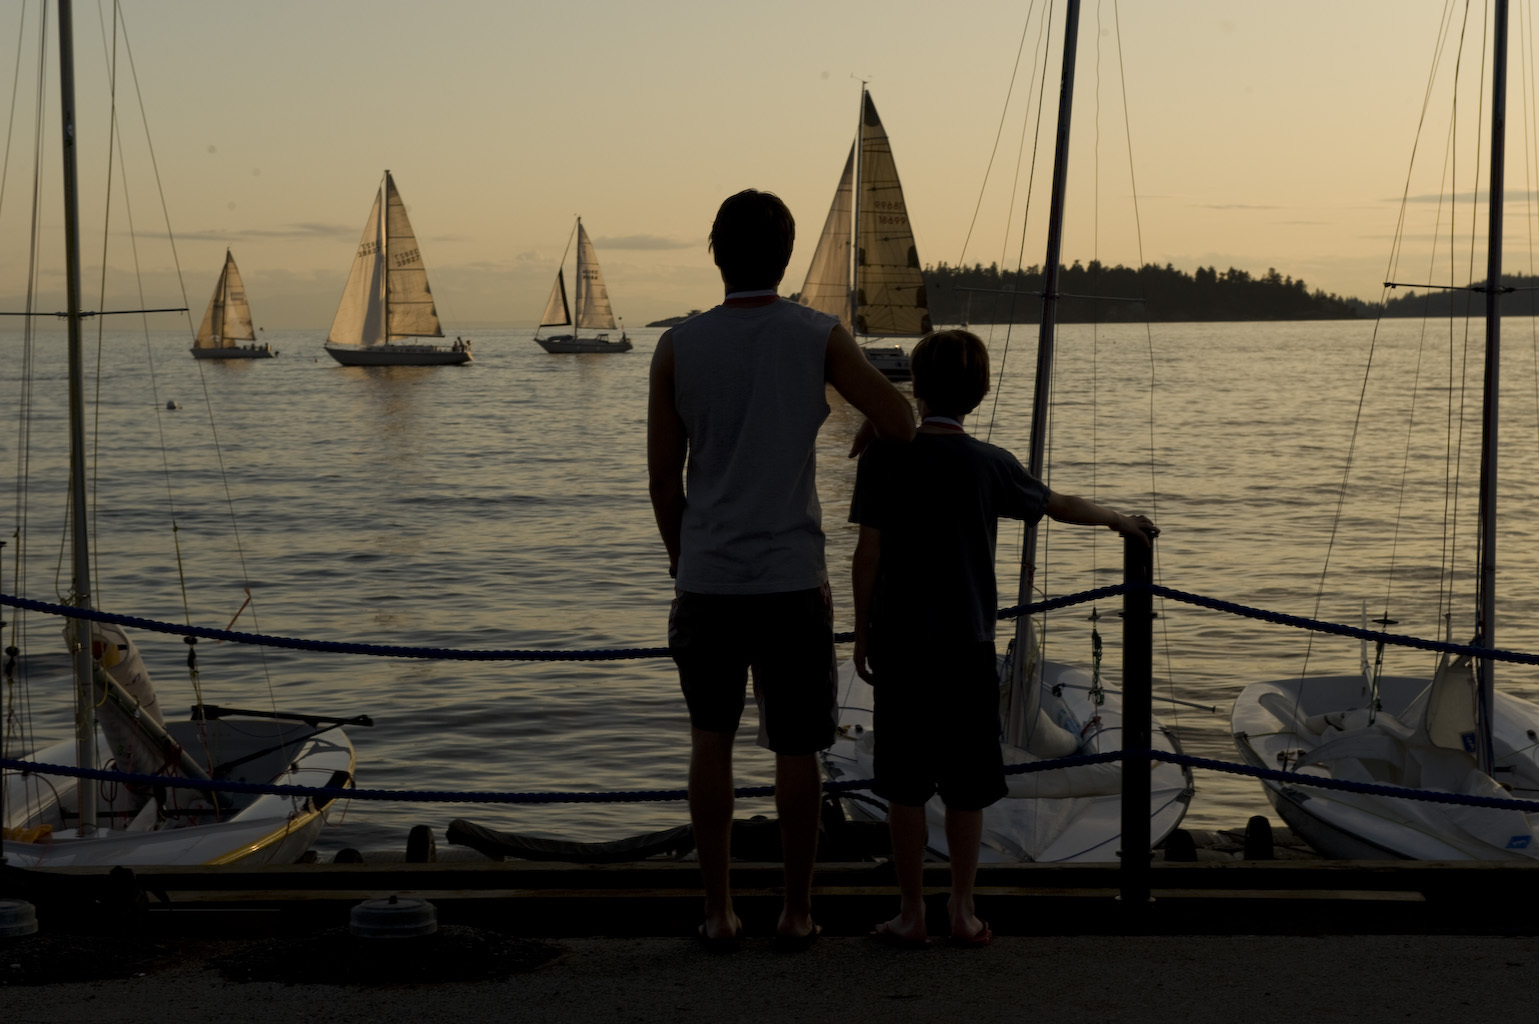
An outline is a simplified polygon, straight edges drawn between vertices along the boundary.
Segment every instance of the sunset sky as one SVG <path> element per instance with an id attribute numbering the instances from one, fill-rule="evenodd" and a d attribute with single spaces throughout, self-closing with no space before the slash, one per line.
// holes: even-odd
<path id="1" fill-rule="evenodd" d="M 1064 4 L 1055 4 L 1049 42 L 1040 43 L 1041 3 L 790 0 L 759 6 L 708 1 L 529 0 L 263 0 L 257 3 L 123 0 L 118 101 L 139 266 L 150 306 L 182 303 L 135 93 L 141 93 L 189 306 L 200 316 L 228 245 L 241 265 L 257 324 L 326 329 L 383 170 L 392 170 L 410 211 L 448 333 L 480 324 L 534 324 L 578 213 L 594 238 L 616 312 L 632 327 L 720 299 L 704 236 L 721 197 L 750 185 L 780 193 L 798 217 L 800 240 L 782 291 L 798 288 L 854 133 L 861 78 L 867 81 L 891 139 L 923 263 L 1040 263 Z M 1108 0 L 1083 6 L 1065 259 L 1278 271 L 1337 294 L 1378 298 L 1445 4 L 1431 0 Z M 0 9 L 1 75 L 9 138 L 0 215 L 0 303 L 21 309 L 31 192 L 40 2 L 9 0 Z M 101 263 L 111 5 L 76 0 L 86 291 L 94 296 Z M 62 305 L 56 67 L 51 37 L 44 103 L 41 305 Z M 1515 48 L 1511 72 L 1508 249 L 1513 269 L 1527 269 L 1524 68 Z M 1017 171 L 1022 125 L 1032 120 L 1043 70 L 1033 51 L 1050 54 L 1035 194 L 1024 251 L 1020 239 L 1027 170 Z M 122 181 L 114 181 L 108 304 L 135 293 Z M 1448 128 L 1440 107 L 1421 135 L 1432 178 L 1412 195 L 1436 195 Z M 1456 189 L 1468 196 L 1475 161 L 1460 152 Z M 1512 33 L 1528 39 L 1527 12 L 1514 5 Z M 1003 114 L 1004 130 L 987 188 L 979 197 Z M 1477 45 L 1463 71 L 1470 91 L 1479 74 Z M 1026 44 L 1008 111 L 1005 106 L 1023 37 Z M 1458 131 L 1473 141 L 1473 105 Z M 1477 9 L 1468 32 L 1485 31 Z"/>

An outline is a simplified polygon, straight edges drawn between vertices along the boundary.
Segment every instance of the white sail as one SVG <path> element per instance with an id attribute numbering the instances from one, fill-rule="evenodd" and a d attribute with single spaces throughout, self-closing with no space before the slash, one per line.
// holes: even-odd
<path id="1" fill-rule="evenodd" d="M 597 259 L 596 253 L 588 234 L 578 221 L 577 274 L 575 285 L 576 327 L 605 330 L 615 329 L 617 325 Z"/>
<path id="2" fill-rule="evenodd" d="M 801 304 L 837 318 L 846 329 L 850 329 L 850 250 L 852 226 L 854 148 L 853 143 L 798 299 Z"/>
<path id="3" fill-rule="evenodd" d="M 556 326 L 567 325 L 572 322 L 567 300 L 563 270 L 558 267 L 558 273 L 541 319 L 540 326 Z"/>
<path id="4" fill-rule="evenodd" d="M 432 297 L 425 265 L 404 205 L 388 170 L 385 175 L 388 278 L 388 336 L 390 340 L 413 336 L 442 337 L 442 332 Z"/>
<path id="5" fill-rule="evenodd" d="M 383 195 L 382 189 L 377 195 L 364 229 L 344 291 L 327 340 L 341 344 L 377 345 L 384 341 L 384 304 L 383 255 L 385 246 L 384 223 L 380 215 Z"/>
<path id="6" fill-rule="evenodd" d="M 858 242 L 856 257 L 856 289 L 855 334 L 914 336 L 930 333 L 932 327 L 915 241 L 890 145 L 871 98 L 866 93 L 860 127 L 860 167 L 856 223 Z"/>
<path id="7" fill-rule="evenodd" d="M 227 249 L 226 261 L 195 340 L 195 347 L 203 349 L 229 347 L 236 342 L 256 340 L 250 311 L 241 277 L 231 254 Z"/>
<path id="8" fill-rule="evenodd" d="M 422 257 L 404 205 L 388 170 L 364 229 L 328 340 L 334 343 L 371 346 L 411 336 L 442 336 Z"/>

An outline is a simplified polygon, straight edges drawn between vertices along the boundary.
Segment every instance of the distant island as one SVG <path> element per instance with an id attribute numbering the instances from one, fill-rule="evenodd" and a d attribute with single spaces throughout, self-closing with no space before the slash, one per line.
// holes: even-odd
<path id="1" fill-rule="evenodd" d="M 1191 275 L 1172 267 L 1149 264 L 1137 269 L 1076 262 L 1060 269 L 1058 316 L 1059 322 L 1174 322 L 1357 319 L 1374 315 L 1370 304 L 1307 287 L 1305 283 L 1270 269 L 1259 278 L 1239 269 L 1199 268 Z M 1041 313 L 1042 272 L 1036 265 L 1021 271 L 1001 271 L 997 265 L 956 267 L 941 264 L 923 269 L 933 323 L 980 323 L 1039 322 Z"/>
<path id="2" fill-rule="evenodd" d="M 682 322 L 700 313 L 700 309 L 695 309 L 686 314 L 672 317 L 648 323 L 645 326 L 649 328 L 660 327 L 670 327 Z"/>

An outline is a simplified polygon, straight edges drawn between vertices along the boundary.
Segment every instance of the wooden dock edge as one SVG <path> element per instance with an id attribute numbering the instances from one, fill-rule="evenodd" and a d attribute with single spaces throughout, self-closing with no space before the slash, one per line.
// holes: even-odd
<path id="1" fill-rule="evenodd" d="M 595 865 L 489 862 L 406 864 L 316 864 L 255 868 L 89 868 L 25 869 L 0 865 L 0 898 L 28 900 L 38 908 L 39 921 L 78 921 L 95 928 L 131 923 L 166 933 L 266 934 L 346 925 L 350 908 L 365 899 L 394 894 L 432 901 L 440 922 L 486 927 L 530 938 L 689 935 L 698 921 L 701 899 L 698 871 L 693 863 L 669 861 Z M 1535 895 L 1539 890 L 1539 862 L 1344 862 L 1315 860 L 1153 864 L 1151 901 L 1130 907 L 1119 900 L 1120 868 L 1115 864 L 984 864 L 978 874 L 978 905 L 998 934 L 1539 934 Z M 891 867 L 882 863 L 819 864 L 814 913 L 829 934 L 859 935 L 893 912 L 897 898 Z M 779 865 L 741 862 L 732 868 L 737 907 L 751 933 L 772 931 L 779 904 Z M 940 863 L 925 868 L 933 914 L 943 916 L 948 868 Z"/>

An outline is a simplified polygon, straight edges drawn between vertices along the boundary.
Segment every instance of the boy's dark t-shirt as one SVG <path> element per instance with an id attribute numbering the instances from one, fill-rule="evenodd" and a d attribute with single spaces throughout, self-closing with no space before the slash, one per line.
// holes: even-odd
<path id="1" fill-rule="evenodd" d="M 983 642 L 993 640 L 998 604 L 994 567 L 998 517 L 1007 517 L 1035 524 L 1046 512 L 1049 489 L 1029 474 L 1009 451 L 959 433 L 918 433 L 910 443 L 875 441 L 860 458 L 849 520 L 881 531 L 881 554 L 869 625 L 875 644 L 926 642 Z"/>

